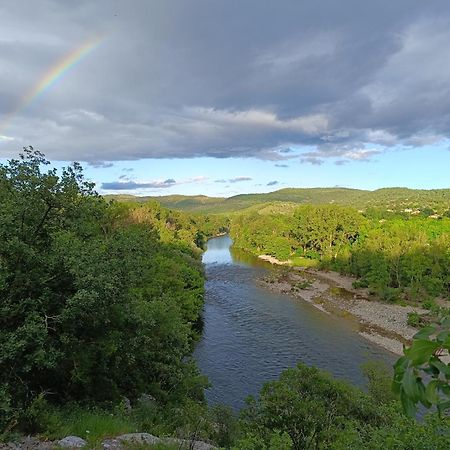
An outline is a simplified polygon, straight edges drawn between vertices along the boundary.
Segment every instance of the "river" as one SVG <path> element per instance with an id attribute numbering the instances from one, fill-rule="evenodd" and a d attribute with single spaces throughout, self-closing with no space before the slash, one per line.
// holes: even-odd
<path id="1" fill-rule="evenodd" d="M 226 235 L 208 240 L 207 249 L 203 256 L 207 279 L 205 285 L 204 328 L 202 337 L 195 350 L 194 356 L 202 373 L 207 375 L 212 385 L 205 393 L 210 404 L 223 403 L 238 409 L 245 405 L 246 395 L 257 395 L 264 382 L 277 378 L 283 369 L 294 366 L 300 362 L 327 370 L 335 376 L 349 381 L 361 387 L 366 383 L 361 371 L 361 364 L 368 360 L 381 360 L 390 365 L 396 360 L 395 356 L 359 336 L 357 325 L 352 321 L 337 317 L 321 312 L 310 304 L 283 294 L 278 294 L 265 289 L 256 282 L 272 269 L 270 265 L 247 254 L 229 249 L 233 241 Z"/>

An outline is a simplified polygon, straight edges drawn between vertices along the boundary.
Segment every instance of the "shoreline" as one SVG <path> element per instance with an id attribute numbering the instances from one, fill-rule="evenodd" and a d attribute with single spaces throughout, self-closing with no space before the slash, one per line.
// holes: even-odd
<path id="1" fill-rule="evenodd" d="M 403 344 L 409 344 L 418 330 L 407 324 L 408 313 L 415 311 L 420 314 L 426 314 L 426 310 L 419 307 L 404 306 L 382 302 L 371 297 L 365 288 L 355 288 L 351 285 L 356 278 L 331 271 L 322 271 L 314 269 L 297 267 L 290 267 L 259 281 L 261 285 L 273 291 L 293 296 L 309 303 L 323 312 L 350 319 L 357 322 L 359 329 L 358 333 L 366 339 L 397 355 L 403 355 Z M 286 266 L 287 264 L 266 255 L 262 255 L 258 258 L 267 261 L 274 265 Z"/>

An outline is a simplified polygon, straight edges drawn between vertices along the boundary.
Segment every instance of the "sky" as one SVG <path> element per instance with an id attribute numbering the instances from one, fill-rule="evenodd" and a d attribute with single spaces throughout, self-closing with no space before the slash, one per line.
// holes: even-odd
<path id="1" fill-rule="evenodd" d="M 272 191 L 287 187 L 327 187 L 340 186 L 370 190 L 390 186 L 430 189 L 450 187 L 450 2 L 446 0 L 379 0 L 373 3 L 359 0 L 125 0 L 1 0 L 0 5 L 0 163 L 16 157 L 24 146 L 33 145 L 59 168 L 77 160 L 82 163 L 87 178 L 95 182 L 101 194 L 167 195 L 172 194 L 230 196 L 242 193 Z"/>

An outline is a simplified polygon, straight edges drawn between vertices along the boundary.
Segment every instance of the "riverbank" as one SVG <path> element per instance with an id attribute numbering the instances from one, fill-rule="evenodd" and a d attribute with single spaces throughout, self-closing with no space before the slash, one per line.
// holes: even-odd
<path id="1" fill-rule="evenodd" d="M 334 314 L 357 322 L 360 335 L 393 353 L 399 355 L 403 354 L 403 345 L 409 343 L 417 330 L 407 324 L 408 314 L 414 311 L 420 314 L 426 314 L 426 310 L 416 307 L 385 303 L 374 299 L 370 296 L 367 289 L 353 288 L 353 282 L 355 278 L 330 271 L 324 271 L 295 267 L 288 269 L 284 268 L 260 280 L 261 284 L 272 291 L 290 295 L 311 303 L 315 307 L 326 313 Z M 274 264 L 278 264 L 274 257 L 270 262 Z M 268 260 L 262 256 L 260 259 Z"/>

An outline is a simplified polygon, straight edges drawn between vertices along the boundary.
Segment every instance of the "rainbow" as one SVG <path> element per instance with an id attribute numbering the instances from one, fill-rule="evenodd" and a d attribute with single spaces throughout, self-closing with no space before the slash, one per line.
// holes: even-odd
<path id="1" fill-rule="evenodd" d="M 4 119 L 0 124 L 0 130 L 4 130 L 9 124 L 13 118 L 29 106 L 32 102 L 38 98 L 59 80 L 71 69 L 75 66 L 100 45 L 104 41 L 104 37 L 96 37 L 85 42 L 80 46 L 73 50 L 62 58 L 45 73 L 33 87 L 33 88 L 24 95 L 16 106 Z"/>

